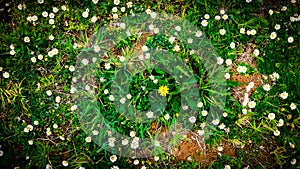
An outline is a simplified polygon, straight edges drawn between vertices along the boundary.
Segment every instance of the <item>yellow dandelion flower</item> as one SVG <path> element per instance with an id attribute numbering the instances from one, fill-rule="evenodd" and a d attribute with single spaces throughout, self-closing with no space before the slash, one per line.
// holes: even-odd
<path id="1" fill-rule="evenodd" d="M 158 90 L 158 93 L 162 96 L 166 96 L 166 94 L 169 94 L 169 88 L 166 86 L 160 86 Z"/>

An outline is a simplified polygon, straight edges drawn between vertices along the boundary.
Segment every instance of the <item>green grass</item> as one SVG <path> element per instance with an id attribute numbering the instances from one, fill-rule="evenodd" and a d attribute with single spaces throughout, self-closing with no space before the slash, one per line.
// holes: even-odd
<path id="1" fill-rule="evenodd" d="M 300 71 L 299 42 L 300 26 L 296 14 L 299 10 L 299 2 L 288 1 L 277 3 L 273 6 L 263 1 L 255 1 L 248 3 L 244 0 L 225 1 L 217 0 L 191 1 L 171 1 L 163 0 L 152 3 L 151 1 L 141 2 L 132 1 L 132 7 L 128 7 L 125 1 L 117 5 L 112 1 L 99 2 L 95 5 L 92 0 L 70 2 L 60 1 L 45 1 L 42 5 L 35 1 L 12 2 L 4 11 L 11 7 L 11 12 L 1 15 L 0 19 L 5 18 L 0 24 L 0 136 L 0 168 L 45 168 L 48 164 L 55 168 L 62 168 L 65 160 L 70 168 L 110 168 L 114 166 L 121 168 L 191 168 L 224 168 L 227 164 L 234 168 L 248 167 L 252 168 L 299 168 L 299 137 Z M 179 17 L 197 26 L 210 41 L 214 49 L 200 51 L 216 59 L 218 56 L 224 60 L 222 72 L 229 72 L 231 76 L 241 74 L 247 77 L 257 74 L 264 76 L 262 85 L 257 88 L 249 98 L 256 103 L 254 109 L 242 104 L 231 95 L 235 87 L 243 84 L 222 77 L 221 81 L 214 82 L 213 77 L 206 69 L 208 65 L 196 54 L 191 54 L 193 44 L 186 44 L 187 39 L 176 39 L 172 44 L 169 39 L 175 30 L 165 33 L 160 32 L 144 39 L 138 35 L 139 28 L 132 28 L 133 35 L 126 38 L 121 37 L 117 44 L 111 46 L 115 49 L 107 52 L 107 57 L 94 63 L 95 73 L 86 68 L 89 76 L 95 76 L 95 80 L 90 82 L 98 87 L 94 90 L 99 110 L 104 118 L 98 123 L 81 123 L 82 117 L 89 122 L 98 118 L 86 105 L 92 102 L 78 102 L 77 112 L 74 107 L 76 99 L 71 92 L 78 69 L 79 57 L 85 51 L 93 51 L 90 44 L 96 40 L 103 41 L 101 33 L 94 40 L 89 39 L 95 32 L 108 25 L 134 14 L 145 13 L 146 9 L 159 13 L 165 13 Z M 202 129 L 201 124 L 210 118 L 201 114 L 202 110 L 210 110 L 212 105 L 225 105 L 223 111 L 227 113 L 226 117 L 217 117 L 225 126 L 225 130 L 211 125 L 211 135 L 205 140 L 208 145 L 215 145 L 225 140 L 236 147 L 236 156 L 232 157 L 224 155 L 207 165 L 191 160 L 179 161 L 168 153 L 157 154 L 160 160 L 154 161 L 152 157 L 138 159 L 140 164 L 134 165 L 135 158 L 118 155 L 115 163 L 110 159 L 114 152 L 108 151 L 109 147 L 108 143 L 101 145 L 87 141 L 95 128 L 94 124 L 108 124 L 112 130 L 128 136 L 134 131 L 140 139 L 153 138 L 156 134 L 151 132 L 152 125 L 151 120 L 144 123 L 136 123 L 137 117 L 143 117 L 132 109 L 146 113 L 154 103 L 153 110 L 156 117 L 153 121 L 163 128 L 170 128 L 182 117 L 189 118 L 183 110 L 182 92 L 191 98 L 186 102 L 191 111 L 195 111 L 196 122 L 189 128 L 195 132 Z M 167 72 L 160 67 L 172 68 L 167 55 L 159 56 L 156 61 L 160 65 L 155 69 L 145 69 L 123 79 L 122 83 L 114 80 L 122 66 L 130 68 L 127 62 L 122 63 L 116 54 L 124 56 L 126 61 L 139 59 L 134 46 L 141 40 L 145 40 L 145 44 L 149 50 L 162 49 L 182 60 L 192 71 L 194 78 L 183 68 L 179 66 Z M 258 66 L 253 67 L 247 63 L 236 62 L 252 43 L 250 56 Z M 246 66 L 246 73 L 237 73 L 232 71 L 231 66 L 225 66 L 226 59 L 231 59 L 233 67 Z M 181 85 L 175 81 L 179 78 L 173 74 L 186 76 L 187 84 L 197 84 L 198 91 L 188 85 Z M 116 104 L 109 100 L 112 91 L 126 98 L 126 93 L 131 95 L 131 99 L 126 99 L 125 104 L 120 103 L 121 96 L 115 95 Z M 169 91 L 165 98 L 157 93 L 160 86 L 167 86 Z M 92 138 L 101 140 L 109 137 L 105 129 Z M 214 85 L 225 82 L 227 91 L 218 92 Z M 201 24 L 206 13 L 210 16 L 206 27 Z M 117 7 L 118 19 L 113 19 L 112 7 Z M 52 11 L 55 16 L 53 25 L 49 24 L 49 16 Z M 27 21 L 28 17 L 36 15 L 38 19 L 35 23 Z M 224 20 L 220 12 L 223 8 L 229 19 Z M 210 65 L 212 71 L 219 71 L 221 66 Z M 226 97 L 226 103 L 217 102 L 221 96 Z M 255 35 L 247 35 L 247 30 L 256 30 Z M 263 160 L 263 151 L 267 152 L 269 160 Z M 262 87 L 268 83 L 271 88 L 268 92 Z M 81 15 L 89 9 L 89 14 L 86 19 Z M 270 120 L 269 113 L 274 113 L 276 119 Z M 274 72 L 278 73 L 279 78 L 271 79 Z M 26 132 L 28 125 L 32 125 L 34 130 Z M 110 29 L 118 35 L 119 27 Z M 273 39 L 269 36 L 276 31 L 277 37 Z M 99 17 L 95 23 L 90 20 L 94 16 Z M 220 35 L 220 29 L 226 29 L 225 35 Z M 57 49 L 58 53 L 51 56 L 52 49 Z M 259 49 L 259 55 L 253 54 L 253 49 Z M 289 93 L 287 99 L 282 96 L 283 92 Z M 19 4 L 26 5 L 26 8 L 18 9 Z M 44 11 L 49 12 L 47 17 L 41 16 Z M 197 107 L 197 102 L 203 102 L 203 107 Z M 110 70 L 105 69 L 106 63 L 110 63 Z M 31 39 L 28 43 L 23 39 L 27 36 Z M 176 53 L 175 45 L 180 46 L 180 50 Z M 59 9 L 57 13 L 53 12 L 53 6 Z M 174 147 L 178 146 L 175 141 L 169 146 Z M 240 32 L 241 28 L 247 29 L 244 34 Z M 274 28 L 277 23 L 280 27 L 279 31 Z M 231 42 L 235 42 L 235 48 L 230 47 Z M 190 126 L 188 119 L 183 125 Z M 289 37 L 293 37 L 293 42 L 288 42 Z M 278 125 L 280 118 L 285 123 Z M 75 71 L 71 71 L 71 66 L 75 66 Z M 48 39 L 50 35 L 54 36 L 53 40 Z M 121 7 L 125 7 L 125 11 L 121 12 Z M 129 88 L 122 88 L 125 83 Z M 6 5 L 3 0 L 1 8 Z M 276 136 L 277 129 L 281 133 Z M 150 79 L 151 74 L 156 80 Z M 161 150 L 155 149 L 154 154 Z M 268 13 L 273 9 L 273 15 Z M 247 114 L 241 113 L 247 109 Z M 218 14 L 220 20 L 215 19 Z M 34 142 L 31 146 L 28 141 Z M 171 118 L 166 118 L 167 113 Z M 265 150 L 260 150 L 262 145 Z"/>

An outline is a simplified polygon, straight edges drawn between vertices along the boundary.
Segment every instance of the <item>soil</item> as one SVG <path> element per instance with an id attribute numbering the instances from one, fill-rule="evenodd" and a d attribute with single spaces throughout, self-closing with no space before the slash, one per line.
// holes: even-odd
<path id="1" fill-rule="evenodd" d="M 249 83 L 250 82 L 254 82 L 254 87 L 250 89 L 249 93 L 248 91 L 249 98 L 250 98 L 252 94 L 256 89 L 257 88 L 263 85 L 262 76 L 261 74 L 254 74 L 244 75 L 238 74 L 236 70 L 236 66 L 233 66 L 230 72 L 234 72 L 234 73 L 230 78 L 229 80 L 241 83 L 241 85 L 234 88 L 231 94 L 232 94 L 233 98 L 241 103 L 243 102 L 244 97 L 246 90 L 246 88 Z M 244 53 L 238 55 L 237 60 L 236 58 L 236 63 L 246 63 L 252 67 L 256 69 L 256 62 L 254 57 L 250 55 L 253 53 L 254 48 L 252 43 L 248 43 L 246 47 L 245 48 Z"/>
<path id="2" fill-rule="evenodd" d="M 176 160 L 174 161 L 177 162 L 183 160 L 189 160 L 189 157 L 193 159 L 194 161 L 199 162 L 204 165 L 208 165 L 212 162 L 218 160 L 218 156 L 223 155 L 234 157 L 236 153 L 234 145 L 233 145 L 226 141 L 223 141 L 219 143 L 223 149 L 222 151 L 218 151 L 217 146 L 212 147 L 208 147 L 197 133 L 190 132 L 187 136 L 187 141 L 182 142 L 177 149 L 175 149 L 172 153 Z"/>

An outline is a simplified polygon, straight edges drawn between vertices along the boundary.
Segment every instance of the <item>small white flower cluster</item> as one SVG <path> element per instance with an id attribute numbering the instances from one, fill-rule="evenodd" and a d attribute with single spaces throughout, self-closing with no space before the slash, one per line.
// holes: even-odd
<path id="1" fill-rule="evenodd" d="M 292 16 L 290 16 L 290 21 L 292 22 L 296 22 L 300 21 L 300 15 L 299 14 L 295 14 Z"/>
<path id="2" fill-rule="evenodd" d="M 33 130 L 33 126 L 29 124 L 30 125 L 28 125 L 24 128 L 24 132 L 27 133 Z"/>
<path id="3" fill-rule="evenodd" d="M 38 17 L 35 15 L 31 16 L 30 14 L 26 19 L 29 23 L 31 23 L 35 26 L 37 23 Z"/>
<path id="4" fill-rule="evenodd" d="M 249 83 L 246 87 L 246 92 L 249 92 L 254 86 L 254 82 L 249 82 Z"/>
<path id="5" fill-rule="evenodd" d="M 237 72 L 242 73 L 246 74 L 245 73 L 247 72 L 247 68 L 248 67 L 239 65 L 237 68 Z"/>
<path id="6" fill-rule="evenodd" d="M 283 99 L 287 99 L 288 95 L 288 94 L 285 90 L 284 92 L 279 94 L 279 96 Z"/>
<path id="7" fill-rule="evenodd" d="M 159 28 L 155 27 L 155 25 L 151 24 L 148 26 L 148 28 L 151 32 L 152 30 L 154 34 L 158 34 L 159 32 Z"/>
<path id="8" fill-rule="evenodd" d="M 10 46 L 11 51 L 10 49 L 10 55 L 15 55 L 15 53 L 16 53 L 14 49 L 15 49 L 14 45 L 12 43 Z"/>
<path id="9" fill-rule="evenodd" d="M 220 15 L 217 15 L 215 16 L 215 20 L 220 20 L 222 18 L 223 20 L 227 20 L 229 18 L 227 14 L 225 14 L 225 10 L 223 9 L 220 10 Z M 220 16 L 220 15 L 222 15 Z M 221 17 L 221 16 L 223 16 Z"/>
<path id="10" fill-rule="evenodd" d="M 249 106 L 247 107 L 251 109 L 255 108 L 256 104 L 256 102 L 254 101 L 250 101 L 248 92 L 247 91 L 244 95 L 244 100 L 243 98 L 242 106 Z M 246 114 L 246 112 L 244 113 L 243 111 L 243 114 Z M 254 87 L 254 82 L 253 85 Z"/>
<path id="11" fill-rule="evenodd" d="M 82 13 L 82 17 L 85 18 L 87 18 L 89 15 L 89 9 L 87 7 L 86 10 Z"/>
<path id="12" fill-rule="evenodd" d="M 257 31 L 255 29 L 247 30 L 247 32 L 245 28 L 240 28 L 240 33 L 243 34 L 252 35 L 250 36 L 256 35 Z"/>
<path id="13" fill-rule="evenodd" d="M 134 137 L 131 143 L 130 147 L 135 150 L 139 147 L 139 138 L 138 137 Z"/>
<path id="14" fill-rule="evenodd" d="M 170 115 L 168 113 L 164 115 L 164 119 L 167 120 L 168 120 L 170 119 Z"/>
<path id="15" fill-rule="evenodd" d="M 20 4 L 17 6 L 19 10 L 26 9 L 26 5 L 24 4 Z"/>
<path id="16" fill-rule="evenodd" d="M 150 80 L 152 80 L 153 83 L 156 84 L 158 83 L 158 80 L 154 77 L 156 76 L 151 75 L 149 76 Z"/>
<path id="17" fill-rule="evenodd" d="M 52 134 L 51 129 L 48 127 L 46 130 L 46 135 L 49 136 Z"/>
<path id="18" fill-rule="evenodd" d="M 220 35 L 225 35 L 226 34 L 226 30 L 222 28 L 222 29 L 219 30 Z"/>
<path id="19" fill-rule="evenodd" d="M 52 57 L 58 54 L 59 50 L 56 48 L 51 49 L 53 50 L 48 51 L 48 56 L 51 57 Z"/>
<path id="20" fill-rule="evenodd" d="M 272 81 L 274 81 L 278 80 L 280 76 L 279 75 L 277 72 L 274 72 L 270 75 L 268 76 L 270 77 Z"/>

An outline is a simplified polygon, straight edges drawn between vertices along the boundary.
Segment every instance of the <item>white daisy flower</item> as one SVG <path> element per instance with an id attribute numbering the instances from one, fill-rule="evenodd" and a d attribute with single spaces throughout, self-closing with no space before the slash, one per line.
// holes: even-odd
<path id="1" fill-rule="evenodd" d="M 203 130 L 198 130 L 197 132 L 200 136 L 204 135 L 205 131 Z"/>
<path id="2" fill-rule="evenodd" d="M 266 91 L 270 91 L 271 88 L 269 84 L 265 84 L 264 86 L 263 84 L 263 89 Z"/>
<path id="3" fill-rule="evenodd" d="M 240 31 L 241 34 L 245 34 L 245 30 L 246 32 L 245 28 L 241 28 Z"/>
<path id="4" fill-rule="evenodd" d="M 89 13 L 90 12 L 84 11 L 82 14 L 83 17 L 86 18 L 88 17 Z"/>
<path id="5" fill-rule="evenodd" d="M 57 104 L 58 103 L 61 101 L 61 97 L 60 96 L 56 96 L 55 100 Z"/>
<path id="6" fill-rule="evenodd" d="M 181 51 L 180 50 L 180 46 L 179 45 L 175 45 L 173 50 L 177 52 Z"/>
<path id="7" fill-rule="evenodd" d="M 147 8 L 149 9 L 147 9 L 144 11 L 148 14 L 151 14 L 151 9 Z"/>
<path id="8" fill-rule="evenodd" d="M 275 39 L 277 36 L 276 32 L 272 32 L 270 35 L 270 37 L 271 39 Z"/>
<path id="9" fill-rule="evenodd" d="M 225 14 L 225 10 L 223 9 L 221 9 L 220 12 L 221 15 Z"/>
<path id="10" fill-rule="evenodd" d="M 29 43 L 30 42 L 30 38 L 27 36 L 25 37 L 24 38 L 24 42 Z"/>
<path id="11" fill-rule="evenodd" d="M 89 136 L 85 138 L 85 141 L 88 143 L 90 143 L 92 139 L 91 140 L 91 136 L 90 138 Z"/>
<path id="12" fill-rule="evenodd" d="M 158 147 L 159 145 L 160 147 L 160 142 L 157 140 L 154 141 L 154 146 Z"/>
<path id="13" fill-rule="evenodd" d="M 109 98 L 110 101 L 114 101 L 114 99 L 115 99 L 113 95 L 110 95 Z"/>
<path id="14" fill-rule="evenodd" d="M 217 57 L 217 63 L 218 65 L 222 65 L 224 61 L 224 59 L 220 57 Z"/>
<path id="15" fill-rule="evenodd" d="M 248 103 L 248 107 L 251 108 L 255 108 L 256 104 L 256 102 L 255 101 L 251 101 Z"/>
<path id="16" fill-rule="evenodd" d="M 232 65 L 232 60 L 230 59 L 226 59 L 225 64 L 226 62 L 226 66 L 228 66 Z"/>
<path id="17" fill-rule="evenodd" d="M 278 130 L 276 130 L 272 133 L 276 136 L 279 136 L 280 135 L 280 131 Z"/>
<path id="18" fill-rule="evenodd" d="M 98 0 L 92 0 L 93 3 L 96 4 L 98 3 Z"/>
<path id="19" fill-rule="evenodd" d="M 230 43 L 230 48 L 233 49 L 236 47 L 235 43 L 233 42 Z"/>
<path id="20" fill-rule="evenodd" d="M 193 116 L 192 115 L 189 119 L 190 123 L 195 123 L 196 122 L 196 118 Z"/>
<path id="21" fill-rule="evenodd" d="M 144 45 L 143 47 L 142 45 L 142 51 L 144 52 L 148 51 L 148 47 Z"/>
<path id="22" fill-rule="evenodd" d="M 59 9 L 57 7 L 53 7 L 53 12 L 56 13 L 57 13 Z"/>
<path id="23" fill-rule="evenodd" d="M 294 38 L 292 37 L 288 37 L 288 43 L 293 43 L 294 42 Z"/>
<path id="24" fill-rule="evenodd" d="M 110 160 L 113 164 L 117 159 L 117 156 L 116 155 L 112 155 L 111 157 L 110 155 Z"/>
<path id="25" fill-rule="evenodd" d="M 116 13 L 118 10 L 118 8 L 117 7 L 113 7 L 112 10 L 112 12 Z"/>
<path id="26" fill-rule="evenodd" d="M 220 29 L 219 31 L 220 35 L 225 35 L 226 31 L 225 29 Z"/>
<path id="27" fill-rule="evenodd" d="M 225 73 L 224 77 L 226 78 L 224 79 L 229 79 L 230 78 L 230 74 L 229 73 Z"/>
<path id="28" fill-rule="evenodd" d="M 206 21 L 205 19 L 201 21 L 201 25 L 205 27 L 208 25 L 207 19 Z"/>
<path id="29" fill-rule="evenodd" d="M 268 117 L 270 121 L 271 120 L 274 120 L 275 118 L 275 114 L 273 113 L 269 113 Z"/>
<path id="30" fill-rule="evenodd" d="M 214 125 L 218 125 L 220 121 L 219 119 L 215 119 L 213 120 L 212 121 L 213 126 Z"/>
<path id="31" fill-rule="evenodd" d="M 4 72 L 3 75 L 4 78 L 9 78 L 9 76 L 10 76 L 8 72 Z"/>
<path id="32" fill-rule="evenodd" d="M 296 108 L 296 104 L 295 103 L 291 103 L 290 106 L 291 110 L 295 110 Z"/>
<path id="33" fill-rule="evenodd" d="M 52 92 L 49 90 L 47 90 L 46 93 L 49 97 L 50 96 L 52 95 Z"/>
<path id="34" fill-rule="evenodd" d="M 279 96 L 283 99 L 286 99 L 288 96 L 288 94 L 285 90 L 282 94 L 281 92 Z"/>
<path id="35" fill-rule="evenodd" d="M 208 112 L 206 110 L 202 110 L 204 111 L 201 111 L 202 116 L 204 116 L 204 117 L 208 115 Z"/>
<path id="36" fill-rule="evenodd" d="M 206 15 L 205 13 L 204 18 L 208 20 L 210 17 L 207 13 Z"/>
<path id="37" fill-rule="evenodd" d="M 69 71 L 74 72 L 75 70 L 75 68 L 72 64 L 69 68 Z"/>
<path id="38" fill-rule="evenodd" d="M 58 125 L 57 124 L 53 124 L 53 128 L 56 129 L 58 128 Z"/>
<path id="39" fill-rule="evenodd" d="M 156 18 L 157 14 L 156 12 L 151 12 L 150 16 L 154 19 Z"/>
<path id="40" fill-rule="evenodd" d="M 254 29 L 250 31 L 251 36 L 252 35 L 255 35 L 256 33 L 256 29 L 255 31 Z"/>
<path id="41" fill-rule="evenodd" d="M 91 22 L 95 23 L 98 19 L 97 16 L 94 16 L 91 18 Z"/>
<path id="42" fill-rule="evenodd" d="M 260 52 L 258 49 L 255 49 L 253 52 L 254 55 L 257 56 L 261 53 Z"/>
<path id="43" fill-rule="evenodd" d="M 114 5 L 119 5 L 120 4 L 120 0 L 114 0 Z"/>
<path id="44" fill-rule="evenodd" d="M 55 16 L 55 14 L 51 12 L 49 15 L 49 18 L 53 19 Z"/>
<path id="45" fill-rule="evenodd" d="M 132 97 L 131 94 L 127 94 L 126 97 L 129 101 Z"/>
<path id="46" fill-rule="evenodd" d="M 268 11 L 269 15 L 273 15 L 274 11 L 271 9 Z"/>
<path id="47" fill-rule="evenodd" d="M 136 132 L 134 131 L 132 131 L 129 133 L 130 137 L 135 137 L 136 136 Z"/>
<path id="48" fill-rule="evenodd" d="M 294 158 L 293 158 L 290 163 L 292 164 L 290 165 L 295 165 L 297 162 L 298 161 Z"/>
<path id="49" fill-rule="evenodd" d="M 279 119 L 278 123 L 277 124 L 278 127 L 280 127 L 284 125 L 284 120 L 283 119 Z"/>
<path id="50" fill-rule="evenodd" d="M 68 166 L 68 162 L 64 160 L 62 163 L 64 167 L 65 165 L 65 167 Z"/>
<path id="51" fill-rule="evenodd" d="M 201 32 L 200 30 L 196 32 L 195 35 L 197 37 L 201 37 L 203 33 L 202 34 L 202 30 Z"/>
<path id="52" fill-rule="evenodd" d="M 225 165 L 224 169 L 231 169 L 230 165 Z"/>
<path id="53" fill-rule="evenodd" d="M 65 5 L 64 5 L 60 7 L 62 8 L 61 9 L 64 11 L 67 9 Z"/>
<path id="54" fill-rule="evenodd" d="M 199 108 L 203 107 L 203 102 L 198 102 L 197 105 L 198 109 Z"/>
<path id="55" fill-rule="evenodd" d="M 105 63 L 104 66 L 106 70 L 110 69 L 111 68 L 110 63 Z"/>
<path id="56" fill-rule="evenodd" d="M 114 13 L 113 15 L 113 19 L 118 19 L 119 18 L 117 13 Z"/>
<path id="57" fill-rule="evenodd" d="M 54 24 L 54 19 L 49 19 L 49 24 L 52 25 Z"/>
<path id="58" fill-rule="evenodd" d="M 164 115 L 165 120 L 169 120 L 170 119 L 170 115 L 169 114 L 165 114 L 167 115 Z"/>
<path id="59" fill-rule="evenodd" d="M 127 8 L 131 8 L 133 4 L 132 2 L 127 2 L 126 4 Z"/>
<path id="60" fill-rule="evenodd" d="M 121 7 L 120 11 L 121 9 L 121 12 L 125 12 L 126 10 L 126 8 L 125 7 Z"/>
<path id="61" fill-rule="evenodd" d="M 123 104 L 127 101 L 126 100 L 125 98 L 121 98 L 120 101 L 121 104 Z"/>
<path id="62" fill-rule="evenodd" d="M 129 141 L 127 139 L 123 139 L 125 140 L 122 140 L 121 144 L 123 145 L 127 145 Z"/>
<path id="63" fill-rule="evenodd" d="M 131 144 L 131 148 L 133 149 L 137 149 L 139 146 L 139 142 L 134 140 L 133 140 Z"/>
<path id="64" fill-rule="evenodd" d="M 281 9 L 281 11 L 286 11 L 287 9 L 286 5 L 285 7 L 284 5 Z"/>
<path id="65" fill-rule="evenodd" d="M 222 19 L 227 20 L 228 19 L 228 15 L 226 14 L 225 13 L 222 17 Z"/>
<path id="66" fill-rule="evenodd" d="M 280 24 L 276 24 L 274 27 L 275 30 L 279 30 L 281 28 Z"/>
<path id="67" fill-rule="evenodd" d="M 153 118 L 154 115 L 152 111 L 148 111 L 146 114 L 147 118 Z"/>

